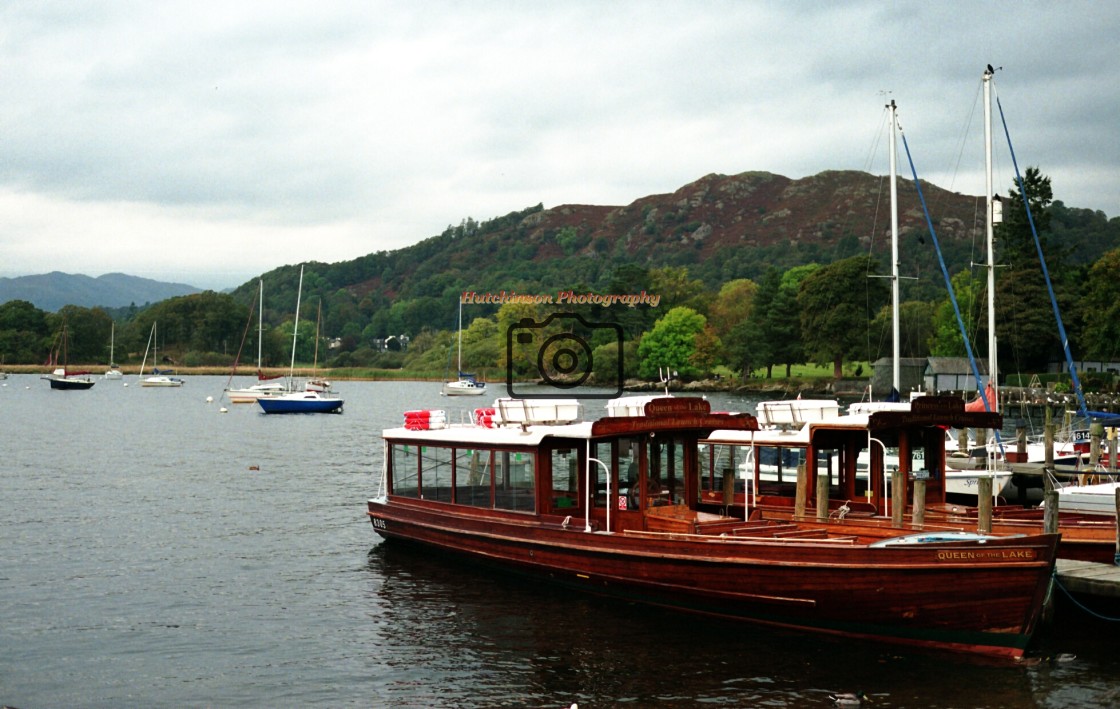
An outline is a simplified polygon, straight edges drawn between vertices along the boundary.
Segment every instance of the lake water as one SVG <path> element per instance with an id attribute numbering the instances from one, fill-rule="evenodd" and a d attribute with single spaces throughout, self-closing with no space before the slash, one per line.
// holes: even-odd
<path id="1" fill-rule="evenodd" d="M 286 707 L 290 706 L 497 707 L 767 707 L 831 706 L 828 693 L 865 691 L 877 707 L 1104 707 L 1120 705 L 1120 625 L 1068 616 L 1042 639 L 1036 661 L 1020 666 L 993 665 L 719 622 L 578 595 L 477 570 L 415 549 L 384 544 L 373 533 L 364 511 L 380 475 L 379 431 L 399 423 L 402 410 L 427 407 L 465 409 L 477 403 L 443 400 L 437 383 L 338 382 L 347 403 L 344 415 L 264 416 L 256 405 L 221 405 L 226 377 L 189 377 L 182 389 L 149 389 L 103 380 L 87 392 L 56 392 L 36 376 L 14 375 L 0 385 L 0 622 L 0 703 L 20 707 Z M 713 395 L 716 410 L 753 410 L 754 400 Z"/>

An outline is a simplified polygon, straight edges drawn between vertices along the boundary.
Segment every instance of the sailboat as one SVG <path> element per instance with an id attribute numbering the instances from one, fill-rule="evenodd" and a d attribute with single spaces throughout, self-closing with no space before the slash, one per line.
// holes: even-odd
<path id="1" fill-rule="evenodd" d="M 902 400 L 899 394 L 901 383 L 900 308 L 899 229 L 897 185 L 897 159 L 896 140 L 900 130 L 897 119 L 897 107 L 893 99 L 887 106 L 890 117 L 890 137 L 889 141 L 891 233 L 891 277 L 892 349 L 892 384 L 891 395 L 884 401 L 863 401 L 852 404 L 848 413 L 856 415 L 870 415 L 878 412 L 897 411 L 910 411 L 913 399 L 922 396 L 923 392 L 912 392 L 908 400 Z M 993 495 L 997 496 L 1010 479 L 1010 471 L 1004 470 L 1000 471 L 979 469 L 946 469 L 945 492 L 959 500 L 975 496 L 978 489 L 977 478 L 981 476 L 993 478 Z M 856 465 L 861 470 L 866 470 L 871 455 L 865 450 Z M 887 454 L 887 467 L 898 468 L 897 450 Z M 952 454 L 956 449 L 957 441 L 947 436 L 946 448 Z M 987 193 L 991 204 L 990 152 L 989 148 L 989 176 Z M 967 411 L 985 411 L 984 405 L 970 407 Z M 994 338 L 993 334 L 992 354 L 994 367 Z M 989 219 L 989 236 L 992 227 Z"/>
<path id="2" fill-rule="evenodd" d="M 123 374 L 114 360 L 115 338 L 115 322 L 112 322 L 111 327 L 110 356 L 110 360 L 109 369 L 104 373 L 103 378 L 110 380 L 118 380 L 123 378 Z"/>
<path id="3" fill-rule="evenodd" d="M 240 388 L 231 388 L 227 385 L 225 392 L 231 403 L 253 403 L 263 397 L 275 396 L 286 393 L 290 390 L 288 385 L 280 381 L 275 377 L 265 377 L 262 372 L 263 315 L 263 278 L 259 285 L 258 331 L 257 384 Z"/>
<path id="4" fill-rule="evenodd" d="M 483 382 L 478 382 L 473 374 L 462 371 L 462 300 L 460 296 L 459 303 L 458 328 L 458 346 L 457 369 L 458 379 L 450 380 L 444 382 L 441 393 L 447 396 L 475 396 L 485 394 L 487 385 Z"/>
<path id="5" fill-rule="evenodd" d="M 276 413 L 341 413 L 344 401 L 338 394 L 329 389 L 329 384 L 324 382 L 312 382 L 302 390 L 288 392 L 280 395 L 258 398 L 257 402 L 265 414 Z M 293 339 L 289 381 L 294 381 L 294 365 L 298 333 L 298 325 L 303 276 L 303 267 L 301 266 L 293 331 Z M 319 386 L 310 386 L 315 383 Z"/>
<path id="6" fill-rule="evenodd" d="M 50 373 L 41 377 L 49 381 L 51 389 L 62 390 L 86 390 L 92 388 L 95 382 L 88 371 L 72 372 L 68 370 L 68 335 L 66 326 L 64 322 L 60 331 L 56 346 L 52 351 L 49 362 L 53 365 L 58 365 L 61 359 L 62 367 L 57 367 Z"/>
<path id="7" fill-rule="evenodd" d="M 151 376 L 141 379 L 140 384 L 143 387 L 180 387 L 184 384 L 181 378 L 168 376 L 168 373 L 161 372 L 155 367 L 155 363 L 158 362 L 158 340 L 157 323 L 153 321 L 153 326 L 140 371 L 141 378 L 146 364 L 149 349 L 153 352 L 153 372 Z"/>

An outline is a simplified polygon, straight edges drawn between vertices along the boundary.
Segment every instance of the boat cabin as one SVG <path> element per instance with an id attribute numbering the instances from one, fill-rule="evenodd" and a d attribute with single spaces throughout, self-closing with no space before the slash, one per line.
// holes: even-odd
<path id="1" fill-rule="evenodd" d="M 468 424 L 449 424 L 443 410 L 406 412 L 404 428 L 385 430 L 387 495 L 437 505 L 487 509 L 497 514 L 531 515 L 590 530 L 649 530 L 648 512 L 661 508 L 654 518 L 686 517 L 681 508 L 694 511 L 702 496 L 698 441 L 716 429 L 748 433 L 758 427 L 754 417 L 746 414 L 711 413 L 708 401 L 698 398 L 654 397 L 627 397 L 609 402 L 606 416 L 593 422 L 582 420 L 582 405 L 574 400 L 498 399 L 493 408 L 475 409 Z"/>
<path id="2" fill-rule="evenodd" d="M 945 503 L 946 432 L 950 427 L 1000 428 L 1002 419 L 998 413 L 967 412 L 960 397 L 924 396 L 907 403 L 864 408 L 862 413 L 840 415 L 836 401 L 801 401 L 763 402 L 758 405 L 759 430 L 746 435 L 740 431 L 715 431 L 701 443 L 703 502 L 720 507 L 728 514 L 750 516 L 754 510 L 799 508 L 797 514 L 814 511 L 857 516 L 890 515 L 892 507 L 912 501 L 915 481 L 924 480 L 926 505 Z M 897 470 L 904 484 L 895 496 L 892 486 L 892 477 Z M 822 491 L 827 489 L 827 499 L 818 504 Z"/>

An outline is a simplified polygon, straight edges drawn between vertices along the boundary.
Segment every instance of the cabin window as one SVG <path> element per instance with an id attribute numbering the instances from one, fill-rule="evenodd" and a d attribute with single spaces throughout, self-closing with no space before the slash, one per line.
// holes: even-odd
<path id="1" fill-rule="evenodd" d="M 590 457 L 604 463 L 603 465 L 592 460 L 587 463 L 591 466 L 595 492 L 594 499 L 594 506 L 602 508 L 607 506 L 607 492 L 609 485 L 609 466 L 611 459 L 611 447 L 609 443 L 590 443 Z"/>
<path id="2" fill-rule="evenodd" d="M 562 513 L 569 509 L 579 507 L 579 476 L 578 453 L 573 449 L 556 449 L 551 452 L 551 498 L 554 511 Z"/>
<path id="3" fill-rule="evenodd" d="M 527 512 L 535 512 L 535 456 L 531 453 L 511 451 L 495 451 L 493 455 L 495 488 L 495 508 L 514 511 Z"/>
<path id="4" fill-rule="evenodd" d="M 490 451 L 475 449 L 456 449 L 455 454 L 456 488 L 456 503 L 478 507 L 491 507 Z"/>
<path id="5" fill-rule="evenodd" d="M 838 449 L 822 449 L 818 448 L 816 451 L 816 474 L 818 478 L 823 476 L 828 478 L 830 490 L 835 488 L 839 475 L 840 466 L 842 463 L 842 458 Z"/>
<path id="6" fill-rule="evenodd" d="M 637 510 L 640 506 L 640 456 L 641 440 L 634 438 L 623 438 L 618 441 L 618 455 L 616 464 L 619 500 L 616 504 L 619 509 L 626 509 Z"/>
<path id="7" fill-rule="evenodd" d="M 422 464 L 422 491 L 421 496 L 425 499 L 446 502 L 452 502 L 452 475 L 453 453 L 451 449 L 438 446 L 424 446 L 420 448 Z"/>
<path id="8" fill-rule="evenodd" d="M 408 497 L 419 497 L 419 460 L 418 449 L 415 445 L 403 444 L 394 444 L 392 448 L 392 493 L 399 496 Z"/>
<path id="9" fill-rule="evenodd" d="M 794 489 L 796 485 L 798 467 L 806 460 L 806 449 L 799 447 L 758 446 L 756 456 L 761 492 L 768 494 L 785 494 Z"/>
<path id="10" fill-rule="evenodd" d="M 648 484 L 651 497 L 656 499 L 649 504 L 680 504 L 684 502 L 685 482 L 683 477 L 685 472 L 684 458 L 685 446 L 671 437 L 662 437 L 650 442 Z"/>
<path id="11" fill-rule="evenodd" d="M 745 479 L 749 479 L 754 471 L 746 469 L 748 448 L 744 446 L 722 444 L 698 445 L 698 462 L 701 473 L 699 492 L 702 500 L 705 494 L 716 497 L 722 500 L 726 485 L 734 485 L 734 493 L 742 494 L 746 488 Z M 726 478 L 730 478 L 732 482 L 725 482 Z"/>

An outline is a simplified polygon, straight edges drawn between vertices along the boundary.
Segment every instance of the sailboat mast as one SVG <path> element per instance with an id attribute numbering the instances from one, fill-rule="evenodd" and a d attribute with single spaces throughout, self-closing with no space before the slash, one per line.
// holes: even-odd
<path id="1" fill-rule="evenodd" d="M 298 322 L 301 299 L 302 285 L 304 269 L 301 264 L 300 276 L 297 291 L 297 300 L 295 314 L 295 319 L 293 327 L 293 342 L 291 358 L 290 373 L 290 378 L 294 377 L 294 364 L 296 352 L 296 347 L 298 331 Z"/>
<path id="2" fill-rule="evenodd" d="M 893 386 L 895 391 L 900 391 L 900 333 L 899 312 L 900 302 L 898 236 L 897 173 L 896 138 L 898 128 L 895 102 L 893 98 L 889 105 L 891 126 L 889 144 L 890 174 L 891 226 L 891 286 L 892 304 Z"/>
<path id="3" fill-rule="evenodd" d="M 456 378 L 462 377 L 462 366 L 461 362 L 462 344 L 462 295 L 459 299 L 458 330 L 458 344 L 457 367 L 457 373 Z"/>
<path id="4" fill-rule="evenodd" d="M 992 148 L 991 81 L 993 74 L 990 70 L 986 70 L 983 76 L 984 118 L 986 226 L 987 265 L 988 318 L 989 376 L 988 381 L 996 400 L 988 403 L 992 411 L 996 410 L 996 402 L 998 398 L 998 377 L 995 303 L 994 298 L 995 286 L 994 236 L 993 189 Z"/>
<path id="5" fill-rule="evenodd" d="M 262 352 L 263 330 L 263 278 L 259 282 L 259 301 L 258 324 L 258 368 L 257 375 L 261 375 Z"/>
<path id="6" fill-rule="evenodd" d="M 320 334 L 321 310 L 321 295 L 320 297 L 318 305 L 315 338 L 314 352 L 313 365 L 313 369 L 317 369 L 317 358 Z"/>

